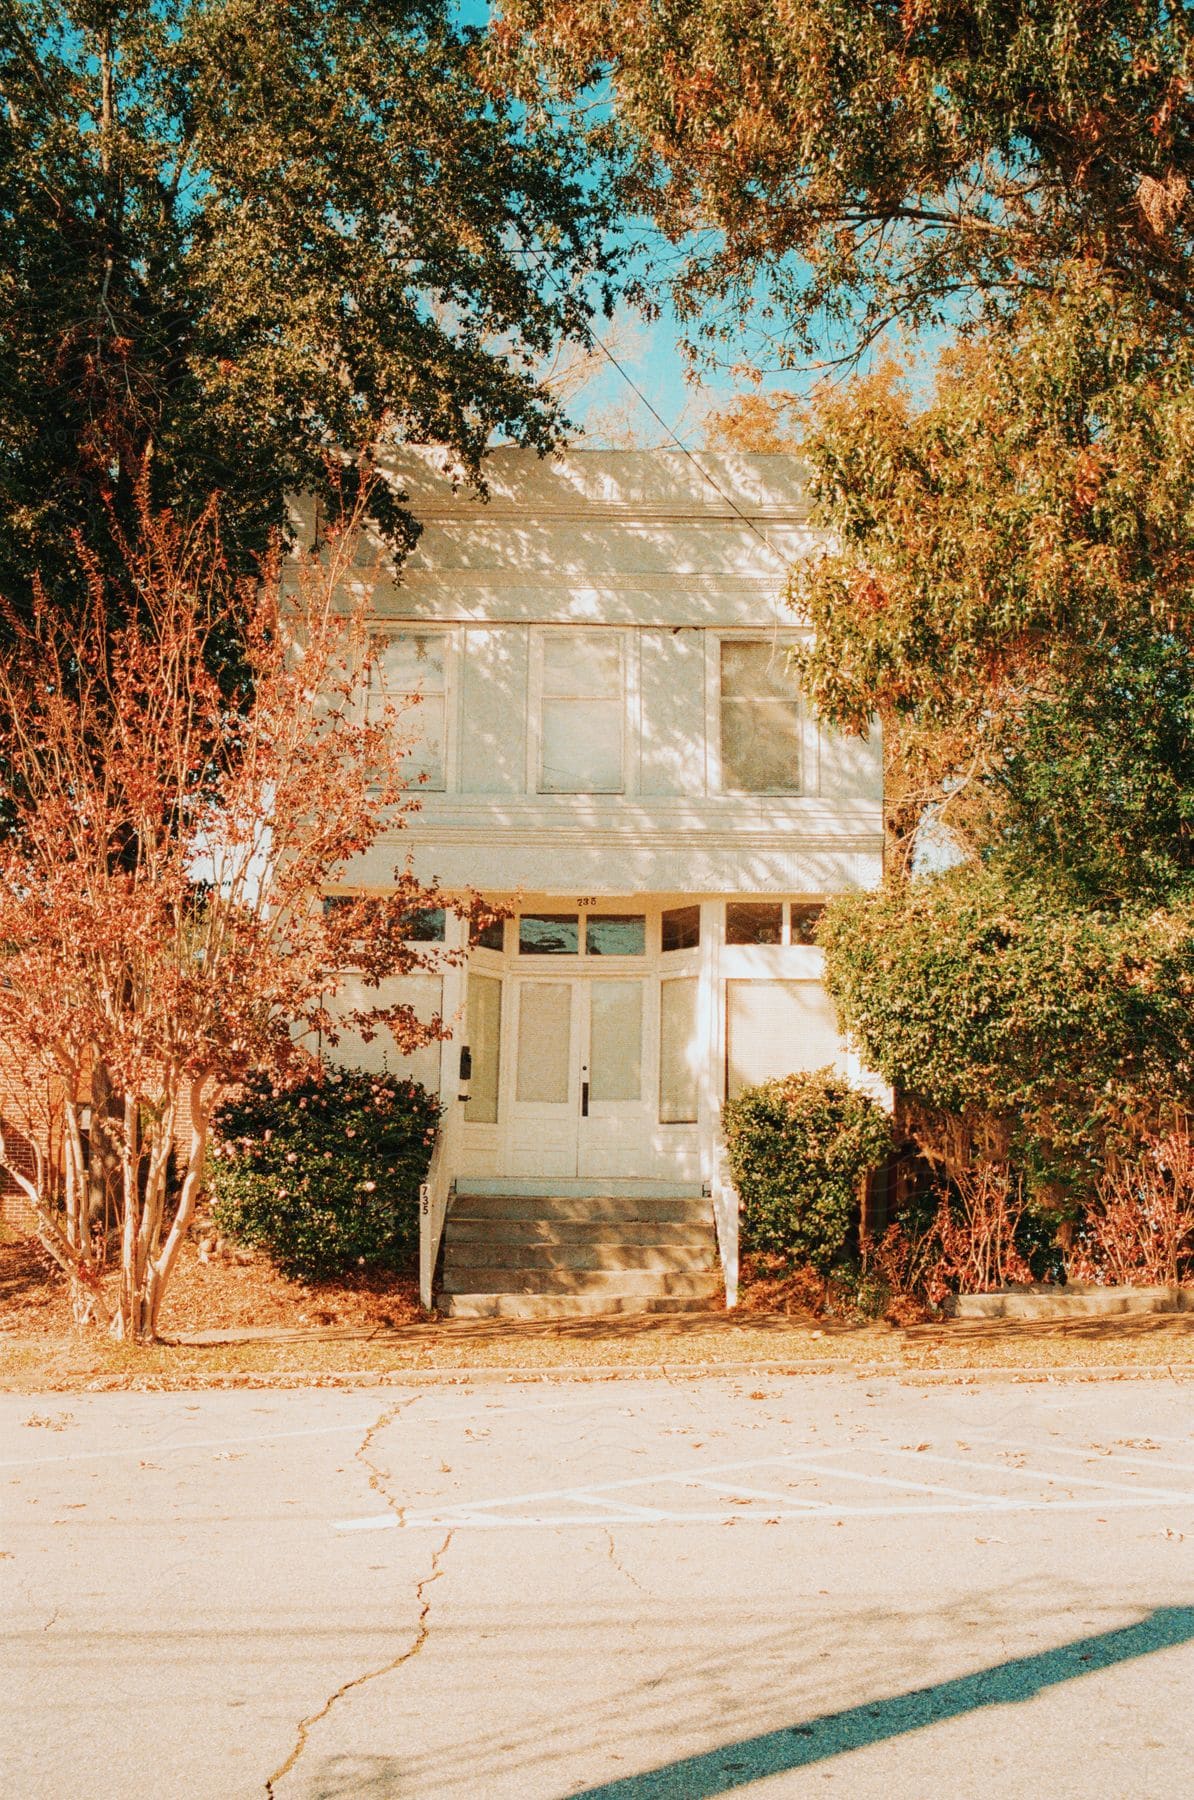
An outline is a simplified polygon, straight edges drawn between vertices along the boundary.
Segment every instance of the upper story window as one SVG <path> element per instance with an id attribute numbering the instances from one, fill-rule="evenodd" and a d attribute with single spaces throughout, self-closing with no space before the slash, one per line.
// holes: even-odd
<path id="1" fill-rule="evenodd" d="M 446 744 L 446 662 L 447 640 L 442 632 L 388 632 L 378 644 L 379 682 L 387 700 L 399 710 L 399 728 L 412 739 L 408 755 L 408 767 L 412 781 L 433 789 L 445 788 Z"/>
<path id="2" fill-rule="evenodd" d="M 539 791 L 549 793 L 619 793 L 624 787 L 625 678 L 622 635 L 609 631 L 581 632 L 554 629 L 543 632 L 539 746 Z"/>
<path id="3" fill-rule="evenodd" d="M 721 784 L 725 792 L 796 794 L 802 792 L 802 718 L 798 685 L 790 670 L 786 645 L 771 639 L 724 639 L 721 643 L 720 690 Z"/>

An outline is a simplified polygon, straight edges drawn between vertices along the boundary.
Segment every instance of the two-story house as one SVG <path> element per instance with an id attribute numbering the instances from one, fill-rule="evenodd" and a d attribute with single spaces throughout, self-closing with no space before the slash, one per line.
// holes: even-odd
<path id="1" fill-rule="evenodd" d="M 415 978 L 409 991 L 423 1011 L 452 1020 L 452 1038 L 400 1063 L 387 1042 L 342 1041 L 340 1059 L 405 1068 L 441 1094 L 447 1109 L 426 1213 L 425 1298 L 444 1204 L 452 1192 L 447 1251 L 475 1292 L 481 1266 L 500 1219 L 522 1219 L 522 1240 L 492 1252 L 510 1293 L 520 1268 L 544 1291 L 565 1260 L 555 1222 L 590 1228 L 591 1268 L 617 1276 L 615 1228 L 601 1241 L 599 1220 L 673 1223 L 726 1204 L 718 1135 L 722 1099 L 770 1075 L 834 1064 L 857 1075 L 823 986 L 813 927 L 826 895 L 878 881 L 881 863 L 881 760 L 878 742 L 843 739 L 820 727 L 801 697 L 786 656 L 801 627 L 781 598 L 789 565 L 818 549 L 795 458 L 767 455 L 573 450 L 552 462 L 512 448 L 488 459 L 489 500 L 455 489 L 431 453 L 403 452 L 391 467 L 424 531 L 400 578 L 375 593 L 388 693 L 409 696 L 422 810 L 352 876 L 354 891 L 383 888 L 394 863 L 410 852 L 420 875 L 490 895 L 508 914 L 468 946 L 467 963 Z M 566 1289 L 594 1310 L 651 1283 L 583 1282 L 573 1271 Z M 463 925 L 451 916 L 421 919 L 418 932 L 458 948 Z M 733 1222 L 718 1214 L 728 1293 L 733 1294 Z M 457 1277 L 455 1310 L 518 1310 L 487 1301 L 466 1307 Z M 463 1045 L 472 1064 L 466 1099 L 457 1099 Z"/>

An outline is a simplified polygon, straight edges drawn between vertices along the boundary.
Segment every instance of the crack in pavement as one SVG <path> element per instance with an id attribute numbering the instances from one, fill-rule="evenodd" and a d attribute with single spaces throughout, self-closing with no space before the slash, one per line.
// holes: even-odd
<path id="1" fill-rule="evenodd" d="M 431 1602 L 425 1591 L 439 1576 L 441 1560 L 451 1543 L 454 1532 L 450 1528 L 443 1542 L 432 1556 L 429 1572 L 416 1586 L 415 1595 L 420 1607 L 414 1640 L 408 1647 L 386 1663 L 347 1680 L 331 1693 L 318 1710 L 299 1721 L 295 1743 L 286 1761 L 265 1781 L 265 1791 L 270 1800 L 275 1800 L 276 1785 L 293 1771 L 305 1751 L 312 1730 L 347 1693 L 394 1671 L 419 1654 L 430 1635 L 429 1617 Z M 424 1396 L 415 1393 L 385 1409 L 368 1429 L 353 1455 L 369 1470 L 369 1485 L 395 1514 L 400 1526 L 404 1523 L 406 1508 L 393 1497 L 386 1486 L 382 1471 L 369 1455 L 373 1440 L 395 1420 L 401 1412 Z"/>
<path id="2" fill-rule="evenodd" d="M 650 1592 L 623 1564 L 616 1553 L 613 1532 L 606 1527 L 608 1558 L 615 1569 L 633 1586 L 641 1593 L 651 1598 Z"/>
<path id="3" fill-rule="evenodd" d="M 328 1697 L 319 1710 L 300 1721 L 295 1745 L 287 1759 L 265 1782 L 265 1791 L 271 1800 L 275 1800 L 276 1785 L 292 1772 L 305 1750 L 313 1727 L 326 1717 L 338 1701 L 354 1689 L 393 1672 L 419 1654 L 430 1636 L 429 1615 L 432 1601 L 424 1592 L 442 1573 L 440 1563 L 452 1540 L 454 1530 L 449 1530 L 443 1542 L 433 1554 L 429 1572 L 416 1586 L 416 1599 L 421 1603 L 415 1638 L 409 1647 L 383 1665 L 367 1671 L 344 1682 Z"/>
<path id="4" fill-rule="evenodd" d="M 390 1510 L 394 1512 L 400 1526 L 404 1524 L 406 1508 L 391 1495 L 385 1484 L 382 1470 L 371 1459 L 368 1453 L 376 1436 L 387 1428 L 405 1410 L 425 1396 L 416 1393 L 386 1408 L 369 1428 L 354 1454 L 364 1465 L 369 1472 L 369 1488 L 380 1496 Z"/>

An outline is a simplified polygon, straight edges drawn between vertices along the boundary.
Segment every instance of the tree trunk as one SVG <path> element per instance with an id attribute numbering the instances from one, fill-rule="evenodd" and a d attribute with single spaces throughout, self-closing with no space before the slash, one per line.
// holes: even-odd
<path id="1" fill-rule="evenodd" d="M 169 1233 L 160 1253 L 150 1266 L 147 1284 L 147 1322 L 149 1335 L 157 1338 L 161 1304 L 185 1236 L 190 1226 L 204 1179 L 211 1102 L 204 1092 L 208 1078 L 201 1077 L 191 1083 L 188 1096 L 191 1121 L 191 1139 L 178 1208 Z"/>
<path id="2" fill-rule="evenodd" d="M 120 1165 L 119 1130 L 113 1128 L 122 1113 L 121 1097 L 114 1095 L 109 1069 L 98 1059 L 92 1069 L 90 1087 L 90 1126 L 87 1159 L 87 1222 L 91 1230 L 101 1232 L 105 1241 L 110 1230 L 120 1217 Z"/>

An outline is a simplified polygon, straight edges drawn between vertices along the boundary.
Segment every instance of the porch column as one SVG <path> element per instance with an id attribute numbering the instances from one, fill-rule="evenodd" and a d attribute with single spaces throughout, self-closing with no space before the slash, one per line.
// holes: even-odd
<path id="1" fill-rule="evenodd" d="M 724 905 L 718 901 L 702 901 L 701 906 L 698 1023 L 702 1055 L 699 1088 L 699 1108 L 702 1181 L 708 1186 L 716 1177 L 716 1149 L 721 1123 L 721 1104 L 724 1076 L 724 1025 L 720 975 L 722 946 L 724 939 Z"/>

